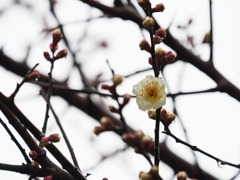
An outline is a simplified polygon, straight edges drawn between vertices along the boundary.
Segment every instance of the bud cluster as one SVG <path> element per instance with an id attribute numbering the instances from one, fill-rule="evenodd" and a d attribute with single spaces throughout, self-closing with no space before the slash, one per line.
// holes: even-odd
<path id="1" fill-rule="evenodd" d="M 165 109 L 162 108 L 160 112 L 160 121 L 163 123 L 165 127 L 168 127 L 175 119 L 175 114 L 171 112 L 169 112 Z M 150 109 L 149 111 L 148 109 L 148 114 L 149 118 L 156 120 L 156 110 L 154 109 Z"/>
<path id="2" fill-rule="evenodd" d="M 145 172 L 141 171 L 139 174 L 139 176 L 140 180 L 151 180 L 160 179 L 158 178 L 159 174 L 158 171 L 158 167 L 156 166 L 152 166 L 150 170 L 148 171 L 150 172 Z"/>
<path id="3" fill-rule="evenodd" d="M 165 9 L 164 5 L 161 3 L 157 4 L 153 9 L 151 6 L 150 0 L 138 0 L 138 2 L 139 6 L 140 6 L 145 10 L 151 13 L 159 12 L 163 12 Z"/>
<path id="4" fill-rule="evenodd" d="M 123 141 L 128 144 L 134 147 L 135 152 L 138 153 L 142 154 L 144 150 L 146 152 L 151 152 L 153 147 L 154 146 L 153 141 L 151 137 L 146 135 L 141 131 L 136 131 L 133 133 L 124 133 L 122 136 Z"/>
<path id="5" fill-rule="evenodd" d="M 45 147 L 50 143 L 54 143 L 59 142 L 61 138 L 59 134 L 52 134 L 47 137 L 42 137 L 40 141 L 40 145 L 41 147 Z"/>
<path id="6" fill-rule="evenodd" d="M 107 90 L 112 94 L 112 98 L 116 100 L 118 97 L 118 95 L 116 91 L 116 87 L 122 83 L 123 81 L 123 77 L 121 76 L 122 75 L 114 74 L 112 78 L 112 83 L 113 83 L 112 85 L 102 84 L 101 87 L 102 89 Z M 118 108 L 113 107 L 115 106 L 109 106 L 109 110 L 112 112 L 116 113 L 120 113 L 120 109 L 121 109 L 126 105 L 127 105 L 131 98 L 132 97 L 128 94 L 124 94 L 126 95 L 123 95 L 123 99 L 122 103 L 119 104 L 120 107 Z"/>
<path id="7" fill-rule="evenodd" d="M 114 123 L 109 117 L 103 116 L 100 120 L 100 126 L 96 126 L 93 131 L 94 133 L 94 134 L 98 135 L 103 132 L 108 131 L 114 130 L 115 129 L 115 125 Z"/>
<path id="8" fill-rule="evenodd" d="M 58 48 L 58 43 L 61 41 L 62 37 L 62 33 L 60 29 L 57 29 L 52 32 L 52 43 L 50 45 L 50 49 L 52 53 L 53 57 L 50 56 L 49 52 L 44 52 L 43 54 L 46 60 L 51 61 L 49 62 L 54 62 L 54 61 L 67 56 L 67 51 L 66 49 L 60 50 L 55 56 L 54 54 Z"/>

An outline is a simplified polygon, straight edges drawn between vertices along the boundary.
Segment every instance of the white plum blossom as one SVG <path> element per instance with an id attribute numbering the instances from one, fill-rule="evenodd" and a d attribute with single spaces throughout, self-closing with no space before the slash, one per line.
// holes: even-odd
<path id="1" fill-rule="evenodd" d="M 158 78 L 151 75 L 149 75 L 147 76 L 137 84 L 133 86 L 133 90 L 132 91 L 136 96 L 136 101 L 138 105 L 139 109 L 143 110 L 143 111 L 151 109 L 157 109 L 165 105 L 166 103 L 166 99 L 165 84 L 162 78 Z"/>

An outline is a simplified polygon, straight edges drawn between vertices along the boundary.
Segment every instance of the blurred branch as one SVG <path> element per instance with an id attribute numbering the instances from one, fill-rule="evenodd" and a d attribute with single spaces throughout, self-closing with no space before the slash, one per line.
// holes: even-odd
<path id="1" fill-rule="evenodd" d="M 213 23 L 212 8 L 212 0 L 209 0 L 209 6 L 210 20 L 210 39 L 209 43 L 210 47 L 210 56 L 209 61 L 213 62 Z"/>
<path id="2" fill-rule="evenodd" d="M 72 158 L 75 166 L 80 170 L 80 168 L 77 161 L 75 154 L 69 140 L 68 139 L 68 138 L 59 119 L 52 106 L 50 102 L 49 103 L 49 107 L 52 112 L 52 113 L 61 132 L 66 143 Z M 46 101 L 47 101 L 47 97 L 44 91 L 42 90 L 41 89 L 40 93 L 45 100 Z"/>
<path id="3" fill-rule="evenodd" d="M 0 117 L 0 122 L 3 126 L 4 128 L 7 132 L 11 138 L 18 148 L 23 155 L 27 163 L 30 163 L 31 162 L 28 156 L 25 151 L 21 145 L 17 140 L 6 124 L 5 124 L 1 118 Z"/>
<path id="4" fill-rule="evenodd" d="M 238 168 L 239 170 L 240 168 L 240 164 L 235 164 L 225 161 L 222 160 L 204 151 L 200 149 L 196 146 L 191 145 L 188 143 L 180 139 L 173 134 L 171 132 L 168 128 L 165 127 L 165 131 L 163 131 L 163 133 L 173 138 L 174 140 L 175 138 L 176 143 L 180 143 L 190 148 L 194 151 L 196 151 L 200 152 L 200 153 L 205 155 L 217 161 L 218 165 L 227 165 Z"/>

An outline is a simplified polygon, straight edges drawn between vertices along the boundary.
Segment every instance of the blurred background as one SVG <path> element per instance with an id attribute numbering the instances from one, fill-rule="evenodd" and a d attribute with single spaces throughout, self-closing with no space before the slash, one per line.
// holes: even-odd
<path id="1" fill-rule="evenodd" d="M 51 31 L 58 27 L 60 23 L 63 27 L 69 47 L 62 40 L 59 44 L 59 49 L 68 48 L 69 54 L 66 59 L 62 59 L 56 62 L 53 72 L 53 78 L 60 82 L 66 81 L 70 88 L 81 89 L 87 85 L 82 82 L 87 79 L 90 83 L 99 82 L 110 83 L 111 72 L 106 61 L 107 59 L 111 67 L 116 73 L 126 76 L 137 71 L 145 70 L 150 68 L 148 61 L 149 54 L 140 50 L 138 44 L 143 39 L 149 40 L 148 31 L 140 30 L 138 25 L 131 21 L 109 16 L 101 11 L 77 0 L 53 0 L 55 17 L 50 8 L 50 1 L 24 0 L 6 1 L 0 0 L 0 45 L 4 54 L 18 62 L 25 62 L 29 67 L 33 67 L 36 63 L 40 63 L 36 70 L 47 76 L 51 64 L 44 59 L 43 52 L 48 50 L 52 39 Z M 240 125 L 239 102 L 225 93 L 216 92 L 176 96 L 174 103 L 171 97 L 167 99 L 166 110 L 171 111 L 176 107 L 178 115 L 175 121 L 170 127 L 172 133 L 181 139 L 186 140 L 186 134 L 191 144 L 221 159 L 239 165 L 240 157 L 239 129 Z M 112 132 L 106 132 L 96 136 L 93 132 L 94 127 L 100 124 L 96 120 L 77 108 L 70 105 L 60 97 L 55 96 L 50 99 L 63 125 L 75 152 L 81 168 L 84 174 L 90 173 L 89 180 L 100 180 L 105 177 L 111 180 L 129 180 L 138 179 L 139 171 L 148 171 L 150 167 L 149 163 L 140 155 L 136 153 L 122 141 L 121 137 Z M 185 0 L 161 0 L 165 7 L 165 12 L 153 15 L 161 27 L 168 29 L 173 36 L 192 53 L 205 61 L 209 60 L 210 48 L 206 36 L 210 30 L 210 24 L 209 1 Z M 220 1 L 212 0 L 213 22 L 213 60 L 215 68 L 232 83 L 239 88 L 240 84 L 239 53 L 240 43 L 239 0 Z M 175 62 L 164 67 L 163 76 L 167 84 L 167 92 L 172 93 L 200 91 L 216 87 L 216 83 L 200 70 L 183 60 L 179 59 Z M 195 159 L 191 149 L 175 142 L 172 138 L 160 132 L 160 140 L 165 142 L 171 151 L 186 161 L 193 164 L 197 161 L 200 168 L 218 179 L 240 179 L 239 169 L 225 165 L 219 165 L 216 161 L 197 152 Z M 20 90 L 16 97 L 15 102 L 21 111 L 41 130 L 45 114 L 45 102 L 39 94 L 40 87 L 27 82 Z M 133 97 L 123 111 L 127 124 L 137 130 L 141 130 L 153 138 L 155 122 L 148 118 L 147 113 L 139 110 Z M 0 159 L 1 163 L 21 165 L 25 160 L 4 129 L 0 125 L 1 142 Z M 22 77 L 0 65 L 0 91 L 7 96 L 13 92 L 17 83 L 21 83 Z M 152 69 L 129 77 L 117 89 L 119 94 L 132 94 L 132 86 L 148 75 L 153 73 Z M 160 174 L 165 180 L 176 179 L 174 171 L 162 161 L 160 167 Z M 0 178 L 25 180 L 30 176 L 0 170 Z M 97 95 L 91 95 L 91 99 L 96 103 L 104 104 L 106 110 L 109 105 L 117 105 L 111 98 L 103 98 Z M 47 134 L 59 133 L 59 129 L 52 115 L 50 116 Z M 55 145 L 71 160 L 66 144 L 62 141 Z M 99 3 L 114 7 L 113 0 L 99 0 Z M 137 5 L 136 1 L 132 1 L 142 17 L 145 17 L 144 13 Z M 13 130 L 23 147 L 29 150 L 22 140 Z M 173 49 L 163 43 L 158 46 L 168 50 Z M 7 124 L 7 120 L 1 112 L 0 116 Z M 153 5 L 161 2 L 155 0 L 151 0 Z M 102 92 L 107 93 L 100 88 L 97 83 L 97 89 Z M 77 63 L 81 69 L 81 75 L 76 65 Z M 126 6 L 128 1 L 122 1 Z M 161 126 L 161 132 L 165 129 Z M 88 95 L 79 94 L 84 97 Z"/>

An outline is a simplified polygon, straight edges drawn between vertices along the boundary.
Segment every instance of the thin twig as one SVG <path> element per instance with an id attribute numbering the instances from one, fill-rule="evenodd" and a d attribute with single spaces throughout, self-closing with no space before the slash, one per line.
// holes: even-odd
<path id="1" fill-rule="evenodd" d="M 3 121 L 0 117 L 0 122 L 3 126 L 4 128 L 7 132 L 11 138 L 18 148 L 24 157 L 27 163 L 30 163 L 31 161 L 25 151 L 25 150 L 18 141 L 8 127 Z"/>
<path id="2" fill-rule="evenodd" d="M 205 155 L 206 156 L 211 158 L 217 161 L 218 165 L 220 164 L 221 165 L 227 165 L 238 168 L 239 170 L 240 168 L 240 164 L 235 164 L 225 161 L 222 160 L 204 151 L 200 149 L 196 146 L 190 144 L 180 139 L 173 134 L 171 132 L 168 128 L 165 127 L 165 131 L 163 131 L 163 133 L 173 138 L 174 138 L 177 143 L 180 143 L 190 148 L 194 151 L 200 152 L 200 153 Z"/>
<path id="3" fill-rule="evenodd" d="M 50 102 L 49 103 L 49 107 L 52 112 L 57 124 L 58 124 L 58 126 L 61 132 L 66 143 L 72 158 L 75 166 L 81 171 L 79 166 L 74 152 L 69 140 L 68 139 L 68 138 L 59 119 L 52 106 Z M 46 101 L 47 101 L 47 97 L 44 91 L 42 90 L 40 90 L 40 93 L 45 100 Z"/>

